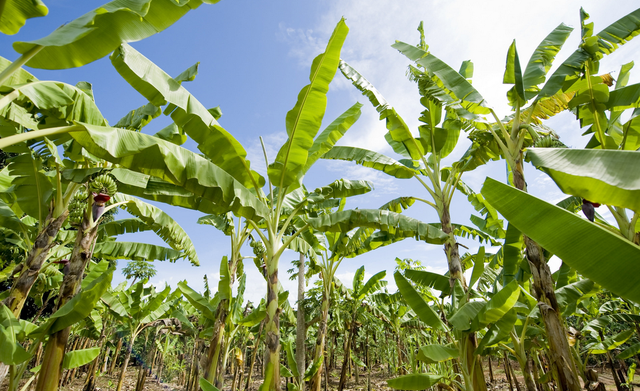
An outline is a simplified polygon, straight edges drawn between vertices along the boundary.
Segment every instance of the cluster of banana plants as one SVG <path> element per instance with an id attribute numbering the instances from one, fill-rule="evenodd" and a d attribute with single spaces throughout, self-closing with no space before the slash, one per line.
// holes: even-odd
<path id="1" fill-rule="evenodd" d="M 5 160 L 0 170 L 0 235 L 13 247 L 0 275 L 7 288 L 0 295 L 0 384 L 6 375 L 9 390 L 57 390 L 85 372 L 85 391 L 93 391 L 100 374 L 117 375 L 116 391 L 121 391 L 132 357 L 138 365 L 137 391 L 143 391 L 149 374 L 174 381 L 187 390 L 249 390 L 257 379 L 262 391 L 327 389 L 332 370 L 339 370 L 338 391 L 366 371 L 368 390 L 372 389 L 372 371 L 382 371 L 392 389 L 486 391 L 485 365 L 493 382 L 493 361 L 501 361 L 510 384 L 516 379 L 512 361 L 518 362 L 527 391 L 578 391 L 582 386 L 603 387 L 590 365 L 594 360 L 608 364 L 619 391 L 633 385 L 640 344 L 640 290 L 635 280 L 640 256 L 640 174 L 631 168 L 640 165 L 640 85 L 627 85 L 633 63 L 623 65 L 615 82 L 610 74 L 599 74 L 599 61 L 640 33 L 640 9 L 595 34 L 587 12 L 581 11 L 581 45 L 547 78 L 547 74 L 572 29 L 562 24 L 543 39 L 523 69 L 514 42 L 508 50 L 503 83 L 513 87 L 506 93 L 513 112 L 502 119 L 471 83 L 474 64 L 466 60 L 457 71 L 429 52 L 422 24 L 417 46 L 397 41 L 392 47 L 410 59 L 409 78 L 418 86 L 422 108 L 417 136 L 377 89 L 340 56 L 349 30 L 344 20 L 339 21 L 324 50 L 312 62 L 308 85 L 301 89 L 294 107 L 285 115 L 286 141 L 271 158 L 263 145 L 266 179 L 251 167 L 245 148 L 219 122 L 220 108 L 208 109 L 184 87 L 197 76 L 197 64 L 172 77 L 128 44 L 167 28 L 190 10 L 214 1 L 145 0 L 125 5 L 116 0 L 69 23 L 40 40 L 13 44 L 21 56 L 13 62 L 0 57 L 0 146 Z M 229 238 L 229 253 L 220 262 L 217 291 L 198 292 L 185 281 L 158 291 L 145 277 L 111 288 L 116 260 L 144 262 L 185 259 L 196 265 L 200 262 L 188 234 L 167 214 L 148 200 L 203 212 L 198 221 L 222 231 Z M 91 84 L 42 81 L 20 67 L 63 69 L 81 66 L 108 55 L 115 70 L 148 101 L 110 126 L 96 105 Z M 397 178 L 418 180 L 425 192 L 393 199 L 377 209 L 346 209 L 348 199 L 374 191 L 371 182 L 343 178 L 311 191 L 303 177 L 321 159 L 349 161 Z M 335 146 L 360 117 L 362 104 L 356 103 L 323 128 L 329 86 L 339 70 L 371 103 L 387 126 L 386 140 L 400 160 L 358 147 Z M 349 288 L 335 276 L 343 261 L 410 238 L 442 247 L 448 263 L 445 275 L 425 270 L 418 261 L 398 259 L 393 279 L 399 291 L 389 293 L 383 270 L 365 280 L 365 266 L 358 269 Z M 593 135 L 583 150 L 567 148 L 543 121 L 567 109 L 575 114 L 585 135 Z M 30 17 L 47 15 L 41 2 L 7 0 L 0 9 L 0 32 L 16 33 Z M 528 194 L 523 170 L 526 162 L 545 172 L 568 197 L 555 205 Z M 298 254 L 298 302 L 295 312 L 279 279 L 280 260 L 288 249 Z M 491 161 L 501 161 L 507 166 L 507 184 L 488 178 L 479 192 L 467 185 L 461 176 Z M 261 303 L 245 303 L 245 259 L 251 259 L 266 282 L 267 290 Z M 479 214 L 470 216 L 468 225 L 451 221 L 454 194 L 461 193 Z M 169 247 L 116 240 L 119 234 L 154 231 Z M 402 213 L 418 201 L 435 210 L 438 220 L 429 224 Z M 162 114 L 172 123 L 151 135 L 141 131 Z M 23 317 L 26 300 L 35 300 L 42 309 L 29 320 Z M 468 150 L 452 161 L 463 134 L 471 141 Z M 483 246 L 462 254 L 460 238 Z M 553 255 L 562 260 L 561 268 L 553 274 L 547 263 Z M 604 205 L 614 220 L 608 221 L 595 211 Z M 133 217 L 116 220 L 115 210 L 123 210 Z M 200 153 L 181 147 L 190 138 Z M 313 275 L 320 278 L 306 293 L 306 285 Z"/>

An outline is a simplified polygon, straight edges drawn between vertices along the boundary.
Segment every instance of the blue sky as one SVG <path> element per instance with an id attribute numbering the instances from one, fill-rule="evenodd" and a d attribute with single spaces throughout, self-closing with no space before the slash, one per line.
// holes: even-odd
<path id="1" fill-rule="evenodd" d="M 455 68 L 463 61 L 471 59 L 475 63 L 474 85 L 500 114 L 507 114 L 506 87 L 501 84 L 507 48 L 515 37 L 523 66 L 538 43 L 562 21 L 575 29 L 556 61 L 558 65 L 576 48 L 579 40 L 579 10 L 581 5 L 590 13 L 596 32 L 638 7 L 637 1 L 516 1 L 426 0 L 380 1 L 342 0 L 306 1 L 279 0 L 275 1 L 222 0 L 218 4 L 201 6 L 161 33 L 131 45 L 171 75 L 176 75 L 195 63 L 200 62 L 199 76 L 184 86 L 207 107 L 221 106 L 223 116 L 219 122 L 244 145 L 255 169 L 265 172 L 258 137 L 263 135 L 271 158 L 285 139 L 284 121 L 286 113 L 294 106 L 298 91 L 306 84 L 312 59 L 322 51 L 336 23 L 344 16 L 350 29 L 341 56 L 373 83 L 413 129 L 417 129 L 420 106 L 416 87 L 404 77 L 409 61 L 389 46 L 396 40 L 417 44 L 419 22 L 424 20 L 426 39 L 432 53 Z M 221 257 L 228 253 L 229 241 L 212 227 L 195 224 L 201 213 L 172 207 L 162 207 L 184 227 L 194 242 L 201 262 L 200 268 L 191 267 L 185 260 L 174 263 L 155 263 L 159 274 L 151 280 L 155 284 L 175 284 L 185 278 L 195 290 L 203 289 L 202 276 L 206 273 L 215 282 Z M 72 84 L 83 81 L 92 82 L 98 106 L 112 125 L 131 110 L 147 102 L 121 78 L 106 57 L 82 68 L 56 71 L 28 69 L 40 79 L 62 81 Z M 311 189 L 341 178 L 371 180 L 377 189 L 368 196 L 350 199 L 348 207 L 374 208 L 393 198 L 403 195 L 423 196 L 425 191 L 413 180 L 396 180 L 371 170 L 345 163 L 320 161 L 307 175 L 304 183 Z M 339 144 L 368 148 L 396 157 L 384 140 L 385 127 L 367 101 L 338 72 L 330 88 L 325 125 L 357 101 L 364 104 L 361 117 Z M 395 257 L 419 259 L 433 271 L 446 271 L 446 260 L 441 247 L 409 240 L 344 262 L 338 271 L 339 278 L 349 285 L 356 268 L 365 264 L 368 276 L 384 269 L 392 275 Z M 26 41 L 46 36 L 57 27 L 101 5 L 102 1 L 48 0 L 49 16 L 32 20 L 15 36 L 0 36 L 0 55 L 14 61 L 17 56 L 10 45 L 15 41 Z M 586 143 L 573 116 L 566 113 L 548 122 L 571 147 L 583 147 Z M 612 72 L 615 78 L 621 64 L 640 59 L 640 39 L 636 39 L 602 62 L 600 72 Z M 531 193 L 550 201 L 564 198 L 549 178 L 527 166 L 527 179 Z M 504 182 L 504 163 L 493 163 L 464 176 L 464 180 L 477 191 L 487 175 Z M 247 298 L 257 302 L 266 292 L 266 285 L 249 260 L 245 269 L 248 273 Z M 453 221 L 466 223 L 472 210 L 459 195 L 452 209 Z M 295 299 L 295 284 L 284 274 L 295 255 L 289 252 L 282 257 L 280 278 Z M 415 205 L 407 213 L 426 222 L 436 222 L 436 214 L 421 205 Z M 161 116 L 145 128 L 145 132 L 154 133 L 170 122 Z M 162 244 L 153 234 L 137 234 L 122 240 L 138 240 Z M 451 158 L 459 158 L 468 144 L 462 142 Z M 123 276 L 117 275 L 113 282 L 123 281 Z M 474 250 L 478 244 L 464 242 Z M 638 76 L 632 76 L 631 82 L 639 82 Z M 127 264 L 121 260 L 119 270 Z M 185 147 L 195 149 L 192 142 Z M 248 247 L 244 255 L 252 254 Z"/>

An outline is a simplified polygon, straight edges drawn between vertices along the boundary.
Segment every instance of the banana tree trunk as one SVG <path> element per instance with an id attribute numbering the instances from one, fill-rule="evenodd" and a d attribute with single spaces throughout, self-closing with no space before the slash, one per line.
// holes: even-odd
<path id="1" fill-rule="evenodd" d="M 347 344 L 344 353 L 344 359 L 341 371 L 340 381 L 339 382 L 338 391 L 343 391 L 346 384 L 346 380 L 347 368 L 350 361 L 350 356 L 352 341 L 355 337 L 354 333 L 356 328 L 356 309 L 353 313 L 350 327 L 349 332 L 347 338 Z"/>
<path id="2" fill-rule="evenodd" d="M 306 352 L 305 345 L 307 328 L 305 322 L 304 300 L 305 294 L 305 258 L 303 253 L 300 253 L 298 275 L 298 291 L 297 314 L 296 337 L 296 350 L 295 355 L 297 367 L 299 372 L 298 380 L 298 386 L 300 391 L 305 391 L 304 374 L 306 366 L 305 358 Z"/>
<path id="3" fill-rule="evenodd" d="M 15 317 L 19 319 L 21 311 L 32 287 L 36 280 L 44 262 L 48 257 L 49 252 L 56 244 L 54 240 L 68 215 L 68 211 L 63 212 L 65 213 L 54 219 L 50 213 L 46 221 L 45 227 L 38 235 L 23 265 L 24 265 L 20 275 L 14 283 L 7 298 L 3 302 L 13 313 Z"/>
<path id="4" fill-rule="evenodd" d="M 536 242 L 524 235 L 524 240 L 526 247 L 526 254 L 534 281 L 533 288 L 544 323 L 549 343 L 549 358 L 551 364 L 558 374 L 558 387 L 560 391 L 579 391 L 581 387 L 566 335 L 567 335 L 561 315 L 561 311 L 558 305 L 555 293 L 555 287 L 549 267 L 545 260 L 542 250 Z M 524 175 L 522 155 L 520 154 L 513 172 L 515 188 L 527 192 Z"/>
<path id="5" fill-rule="evenodd" d="M 122 346 L 123 342 L 123 338 L 118 338 L 118 340 L 115 351 L 112 358 L 112 362 L 108 372 L 109 375 L 112 375 L 115 369 L 117 362 Z"/>
<path id="6" fill-rule="evenodd" d="M 280 343 L 279 320 L 280 311 L 278 300 L 278 259 L 271 259 L 267 266 L 267 308 L 265 320 L 266 321 L 265 332 L 265 345 L 267 350 L 265 366 L 264 385 L 263 389 L 271 391 L 281 391 L 280 380 Z"/>
<path id="7" fill-rule="evenodd" d="M 453 232 L 448 205 L 444 205 L 442 209 L 440 217 L 442 229 L 449 237 L 444 247 L 448 262 L 451 288 L 453 288 L 457 279 L 466 292 L 468 288 L 464 277 L 458 249 L 458 245 Z M 477 339 L 475 333 L 465 333 L 463 337 L 465 340 L 463 344 L 465 350 L 463 359 L 467 372 L 470 376 L 472 381 L 472 386 L 474 391 L 487 391 L 486 384 L 482 367 L 482 360 L 480 356 L 474 353 L 477 347 Z"/>
<path id="8" fill-rule="evenodd" d="M 323 292 L 322 310 L 322 314 L 318 329 L 314 357 L 314 363 L 324 352 L 327 328 L 327 324 L 329 305 L 329 292 L 326 287 Z M 319 368 L 312 378 L 310 384 L 310 391 L 320 391 L 322 378 L 323 364 L 321 363 Z"/>
<path id="9" fill-rule="evenodd" d="M 130 344 L 127 348 L 127 352 L 123 363 L 119 377 L 118 382 L 116 389 L 116 391 L 121 391 L 124 379 L 128 365 L 131 355 L 135 338 L 133 335 L 130 342 Z"/>
<path id="10" fill-rule="evenodd" d="M 60 308 L 75 296 L 80 289 L 85 269 L 91 258 L 98 230 L 98 224 L 92 226 L 86 214 L 79 228 L 72 254 L 68 264 L 68 272 L 64 276 L 63 281 L 60 287 L 58 302 L 55 310 Z M 57 390 L 62 372 L 62 366 L 64 355 L 70 332 L 71 326 L 66 328 L 51 335 L 45 349 L 44 361 L 36 387 L 36 391 L 53 391 Z"/>

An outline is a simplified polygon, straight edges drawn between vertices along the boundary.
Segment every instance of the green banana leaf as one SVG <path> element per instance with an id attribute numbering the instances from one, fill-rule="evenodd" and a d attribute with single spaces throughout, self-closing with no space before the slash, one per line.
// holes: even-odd
<path id="1" fill-rule="evenodd" d="M 312 363 L 306 370 L 304 376 L 304 380 L 309 382 L 318 371 L 323 361 L 324 356 L 320 355 L 319 357 L 315 359 Z"/>
<path id="2" fill-rule="evenodd" d="M 226 213 L 227 214 L 215 215 L 208 215 L 200 217 L 197 222 L 199 224 L 204 224 L 213 226 L 219 230 L 226 235 L 229 236 L 233 233 L 235 228 L 232 214 Z"/>
<path id="3" fill-rule="evenodd" d="M 6 305 L 0 305 L 0 362 L 10 365 L 15 365 L 26 361 L 32 357 L 18 342 L 17 335 L 19 331 L 20 323 Z"/>
<path id="4" fill-rule="evenodd" d="M 339 141 L 346 132 L 360 117 L 362 104 L 356 103 L 350 108 L 338 117 L 317 136 L 312 146 L 309 150 L 309 154 L 303 172 L 306 173 L 317 160 L 321 158 L 324 154 L 332 149 L 337 141 Z"/>
<path id="5" fill-rule="evenodd" d="M 309 151 L 314 143 L 314 139 L 320 127 L 326 108 L 327 94 L 329 86 L 336 72 L 340 58 L 340 51 L 349 30 L 343 18 L 338 24 L 328 42 L 325 52 L 316 57 L 313 62 L 310 75 L 310 83 L 301 90 L 294 108 L 289 111 L 286 116 L 286 127 L 288 138 L 284 145 L 280 148 L 274 162 L 269 165 L 268 172 L 271 183 L 278 187 L 285 188 L 293 184 L 298 184 L 308 159 Z"/>
<path id="6" fill-rule="evenodd" d="M 494 295 L 479 313 L 478 312 L 477 318 L 480 324 L 488 324 L 497 322 L 500 319 L 514 306 L 518 299 L 521 291 L 517 281 L 513 280 Z"/>
<path id="7" fill-rule="evenodd" d="M 561 23 L 549 34 L 545 38 L 538 46 L 530 58 L 522 77 L 525 93 L 525 100 L 528 100 L 535 96 L 540 89 L 536 87 L 545 82 L 547 73 L 551 67 L 555 57 L 566 41 L 573 29 Z"/>
<path id="8" fill-rule="evenodd" d="M 381 281 L 386 275 L 386 271 L 382 271 L 375 274 L 367 280 L 367 282 L 358 290 L 354 289 L 354 294 L 358 299 L 362 299 L 366 296 L 375 291 L 380 285 Z"/>
<path id="9" fill-rule="evenodd" d="M 199 260 L 194 246 L 190 238 L 186 232 L 177 222 L 161 209 L 138 199 L 118 192 L 114 197 L 114 202 L 127 202 L 120 207 L 140 219 L 144 222 L 161 238 L 175 250 L 184 252 L 192 264 L 198 266 Z"/>
<path id="10" fill-rule="evenodd" d="M 94 263 L 96 262 L 91 261 L 89 267 L 89 271 L 82 281 L 81 286 L 82 289 L 87 289 L 90 284 L 95 280 L 108 271 L 110 267 L 110 261 L 102 260 L 98 263 Z"/>
<path id="11" fill-rule="evenodd" d="M 46 16 L 48 13 L 48 9 L 42 1 L 38 0 L 6 0 L 0 19 L 0 30 L 3 34 L 12 35 L 16 34 L 25 24 L 27 19 Z"/>
<path id="12" fill-rule="evenodd" d="M 509 338 L 512 330 L 518 319 L 516 309 L 512 308 L 499 320 L 489 327 L 481 341 L 480 341 L 476 350 L 476 354 L 481 354 L 484 348 L 494 345 Z"/>
<path id="13" fill-rule="evenodd" d="M 397 178 L 404 179 L 416 176 L 417 171 L 404 165 L 397 161 L 382 154 L 372 151 L 355 147 L 336 146 L 322 156 L 323 159 L 344 160 L 354 162 L 357 164 L 380 171 Z"/>
<path id="14" fill-rule="evenodd" d="M 635 170 L 626 168 L 637 167 L 640 163 L 640 152 L 634 151 L 603 150 L 595 149 L 540 148 L 535 148 L 527 150 L 527 156 L 535 166 L 543 169 L 551 177 L 564 193 L 581 197 L 592 202 L 623 207 L 640 212 L 640 177 Z"/>
<path id="15" fill-rule="evenodd" d="M 101 224 L 99 230 L 100 228 L 100 233 L 99 240 L 106 238 L 104 237 L 123 235 L 123 234 L 140 232 L 147 231 L 151 230 L 151 228 L 141 220 L 137 218 L 128 218 L 126 219 L 121 219 Z"/>
<path id="16" fill-rule="evenodd" d="M 619 359 L 624 359 L 631 358 L 638 354 L 640 351 L 640 342 L 632 345 L 625 349 L 620 353 L 615 357 Z"/>
<path id="17" fill-rule="evenodd" d="M 111 285 L 112 278 L 115 267 L 111 265 L 108 270 L 96 279 L 88 286 L 77 294 L 63 306 L 50 316 L 49 320 L 28 335 L 34 338 L 41 335 L 52 334 L 83 320 L 89 315 L 98 301 Z"/>
<path id="18" fill-rule="evenodd" d="M 292 376 L 296 378 L 296 381 L 299 376 L 299 372 L 295 358 L 295 356 L 293 350 L 293 345 L 291 341 L 283 343 L 285 351 L 286 351 L 287 362 L 288 364 L 291 369 Z"/>
<path id="19" fill-rule="evenodd" d="M 515 39 L 514 39 L 507 53 L 507 60 L 505 72 L 503 78 L 503 84 L 513 84 L 514 86 L 507 94 L 511 107 L 521 106 L 526 102 L 525 91 L 519 57 L 517 52 Z"/>
<path id="20" fill-rule="evenodd" d="M 212 114 L 192 95 L 177 81 L 166 73 L 151 61 L 127 44 L 123 44 L 110 56 L 111 62 L 123 78 L 154 105 L 160 107 L 170 103 L 169 107 L 165 112 L 170 114 L 175 124 L 198 144 L 198 149 L 215 164 L 230 174 L 246 187 L 262 187 L 266 181 L 259 174 L 250 170 L 250 164 L 246 157 L 246 152 L 242 146 L 231 134 L 221 127 Z"/>
<path id="21" fill-rule="evenodd" d="M 322 195 L 326 198 L 343 198 L 365 194 L 373 190 L 373 185 L 371 182 L 364 180 L 355 180 L 339 179 L 325 186 L 316 189 L 313 193 Z"/>
<path id="22" fill-rule="evenodd" d="M 598 53 L 606 55 L 611 53 L 630 40 L 640 32 L 640 9 L 637 9 L 613 23 L 590 39 L 590 43 L 594 45 L 592 49 L 594 55 Z M 577 78 L 582 72 L 582 65 L 591 58 L 590 53 L 581 47 L 568 57 L 551 76 L 538 95 L 538 99 L 553 97 L 563 86 L 563 84 L 567 78 Z"/>
<path id="23" fill-rule="evenodd" d="M 512 224 L 543 247 L 557 256 L 582 275 L 618 295 L 640 304 L 640 289 L 633 276 L 640 274 L 640 266 L 634 260 L 640 258 L 640 247 L 570 212 L 528 194 L 487 177 L 481 193 Z"/>
<path id="24" fill-rule="evenodd" d="M 449 90 L 460 100 L 463 107 L 468 111 L 475 114 L 486 114 L 490 113 L 486 102 L 482 96 L 471 84 L 466 78 L 442 61 L 433 55 L 415 46 L 403 42 L 397 41 L 392 46 L 412 61 L 424 66 L 427 70 L 437 76 L 448 90 Z"/>
<path id="25" fill-rule="evenodd" d="M 213 385 L 207 380 L 203 377 L 202 376 L 199 380 L 199 384 L 201 389 L 204 391 L 221 391 Z"/>
<path id="26" fill-rule="evenodd" d="M 197 292 L 190 288 L 185 280 L 178 283 L 177 285 L 180 290 L 186 299 L 198 310 L 208 319 L 214 321 L 216 308 L 204 297 Z"/>
<path id="27" fill-rule="evenodd" d="M 92 347 L 94 348 L 82 349 L 76 350 L 65 353 L 63 363 L 62 365 L 63 369 L 71 369 L 76 368 L 89 363 L 93 361 L 100 353 L 101 347 Z"/>
<path id="28" fill-rule="evenodd" d="M 484 308 L 487 302 L 477 301 L 471 301 L 473 302 L 468 302 L 458 309 L 455 314 L 448 319 L 450 324 L 457 329 L 461 331 L 472 331 L 476 328 L 477 324 L 477 316 Z"/>
<path id="29" fill-rule="evenodd" d="M 133 242 L 102 242 L 95 245 L 94 254 L 97 257 L 112 260 L 124 259 L 133 260 L 141 260 L 152 261 L 154 260 L 174 262 L 185 255 L 181 252 L 170 248 L 149 244 Z"/>
<path id="30" fill-rule="evenodd" d="M 444 377 L 443 375 L 427 374 L 410 374 L 387 380 L 388 386 L 394 389 L 401 390 L 424 390 L 430 388 L 436 384 Z"/>
<path id="31" fill-rule="evenodd" d="M 213 202 L 212 209 L 217 209 L 218 214 L 231 210 L 238 216 L 253 219 L 268 216 L 269 210 L 249 190 L 234 179 L 227 173 L 207 160 L 188 150 L 151 136 L 129 130 L 94 126 L 84 124 L 85 131 L 70 132 L 73 138 L 93 155 L 132 170 L 145 174 L 154 176 L 181 187 L 198 196 Z"/>
<path id="32" fill-rule="evenodd" d="M 469 287 L 473 287 L 475 283 L 479 280 L 480 276 L 483 274 L 485 266 L 485 249 L 483 245 L 478 251 L 474 258 L 474 266 L 471 277 L 469 283 Z"/>
<path id="33" fill-rule="evenodd" d="M 4 201 L 0 200 L 0 225 L 3 229 L 7 229 L 12 231 L 15 233 L 24 237 L 28 237 L 28 233 L 33 230 L 34 227 L 25 224 L 22 220 L 18 218 L 14 212 Z"/>
<path id="34" fill-rule="evenodd" d="M 441 230 L 434 226 L 400 214 L 384 210 L 374 209 L 357 209 L 331 213 L 314 218 L 310 218 L 306 221 L 315 229 L 324 232 L 347 232 L 357 227 L 373 228 L 388 232 L 398 237 L 412 237 L 433 244 L 442 244 L 447 240 L 448 236 Z"/>
<path id="35" fill-rule="evenodd" d="M 418 270 L 409 269 L 405 271 L 405 276 L 417 284 L 428 288 L 432 288 L 441 291 L 444 295 L 448 295 L 450 293 L 451 287 L 449 278 L 439 274 L 431 272 Z"/>
<path id="36" fill-rule="evenodd" d="M 428 364 L 431 364 L 449 360 L 459 357 L 459 349 L 456 347 L 447 346 L 443 345 L 428 345 L 420 348 L 418 352 L 418 360 L 422 361 Z"/>
<path id="37" fill-rule="evenodd" d="M 359 73 L 347 63 L 341 60 L 339 67 L 344 76 L 359 90 L 366 96 L 374 107 L 380 114 L 380 120 L 386 120 L 386 127 L 388 131 L 385 138 L 395 152 L 403 156 L 416 160 L 421 158 L 425 152 L 422 147 L 414 138 L 410 130 L 404 121 L 397 113 L 394 108 L 390 106 L 386 100 L 378 90 L 367 80 Z"/>
<path id="38" fill-rule="evenodd" d="M 204 2 L 209 4 L 217 2 L 216 0 L 145 0 L 134 2 L 123 0 L 114 0 L 58 28 L 46 37 L 37 40 L 26 42 L 14 42 L 13 47 L 19 53 L 24 54 L 39 46 L 44 47 L 25 64 L 30 67 L 44 69 L 62 69 L 79 67 L 99 59 L 105 56 L 117 48 L 121 43 L 138 41 L 162 31 L 173 24 L 189 11 L 198 7 Z"/>
<path id="39" fill-rule="evenodd" d="M 223 257 L 220 262 L 220 270 L 219 268 L 220 279 L 218 285 L 218 293 L 220 297 L 220 300 L 230 300 L 232 297 L 231 276 L 230 274 L 227 255 Z"/>
<path id="40" fill-rule="evenodd" d="M 41 160 L 30 153 L 25 153 L 11 159 L 11 163 L 7 166 L 9 175 L 13 177 L 11 191 L 22 211 L 30 216 L 36 218 L 42 225 L 49 212 L 50 200 L 54 193 L 53 177 L 47 175 L 43 169 Z"/>
<path id="41" fill-rule="evenodd" d="M 425 301 L 422 297 L 400 272 L 396 271 L 394 274 L 394 278 L 400 292 L 407 303 L 414 311 L 423 323 L 435 329 L 445 331 L 447 328 L 440 318 L 430 306 Z"/>

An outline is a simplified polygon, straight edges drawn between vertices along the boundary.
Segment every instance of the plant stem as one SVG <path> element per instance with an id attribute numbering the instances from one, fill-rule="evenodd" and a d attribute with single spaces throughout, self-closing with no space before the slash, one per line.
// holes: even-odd
<path id="1" fill-rule="evenodd" d="M 58 127 L 31 131 L 18 134 L 0 139 L 0 149 L 5 149 L 5 148 L 16 144 L 22 142 L 42 137 L 47 137 L 55 135 L 58 135 L 75 131 L 81 131 L 86 129 L 80 125 L 72 125 L 70 126 Z"/>
<path id="2" fill-rule="evenodd" d="M 45 47 L 44 46 L 36 45 L 25 53 L 23 54 L 1 73 L 0 74 L 0 85 L 3 85 L 5 81 L 9 79 L 15 72 L 25 64 L 34 56 L 41 50 Z M 0 7 L 2 6 L 5 0 L 0 0 Z M 0 14 L 3 9 L 0 8 Z"/>

